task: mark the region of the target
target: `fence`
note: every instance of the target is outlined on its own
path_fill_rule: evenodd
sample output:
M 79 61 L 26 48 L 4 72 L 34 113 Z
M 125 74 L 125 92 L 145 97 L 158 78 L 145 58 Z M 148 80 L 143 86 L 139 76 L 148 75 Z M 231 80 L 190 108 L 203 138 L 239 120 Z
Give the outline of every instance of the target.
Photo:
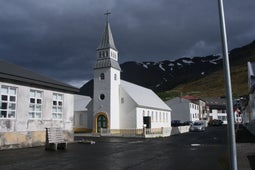
M 171 129 L 172 128 L 169 127 L 155 128 L 134 129 L 101 129 L 100 133 L 102 137 L 103 136 L 115 136 L 132 137 L 143 137 L 147 138 L 158 137 L 170 136 L 171 130 Z

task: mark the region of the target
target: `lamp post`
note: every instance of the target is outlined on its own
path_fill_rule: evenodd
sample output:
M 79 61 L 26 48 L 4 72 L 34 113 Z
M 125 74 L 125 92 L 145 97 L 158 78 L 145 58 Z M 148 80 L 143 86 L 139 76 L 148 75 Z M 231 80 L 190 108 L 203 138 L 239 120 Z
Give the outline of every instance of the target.
M 223 0 L 218 0 L 219 15 L 221 32 L 222 49 L 224 65 L 225 75 L 225 81 L 227 100 L 227 108 L 228 132 L 229 153 L 230 167 L 229 169 L 233 170 L 237 170 L 237 159 L 236 152 L 235 133 L 234 123 L 233 112 L 232 91 L 230 73 L 229 61 L 228 50 L 227 39 L 226 32 L 225 21 L 223 4 Z

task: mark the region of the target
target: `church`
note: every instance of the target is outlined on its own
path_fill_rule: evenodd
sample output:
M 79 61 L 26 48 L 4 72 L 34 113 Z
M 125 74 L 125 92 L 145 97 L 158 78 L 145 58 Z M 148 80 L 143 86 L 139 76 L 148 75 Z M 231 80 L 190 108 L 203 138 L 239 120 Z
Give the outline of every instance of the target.
M 120 76 L 121 69 L 118 60 L 118 51 L 115 45 L 109 21 L 107 17 L 106 23 L 100 44 L 96 50 L 96 62 L 94 66 L 94 76 L 93 97 L 87 106 L 88 111 L 86 113 L 85 118 L 88 128 L 94 133 L 98 133 L 105 129 L 109 134 L 122 133 L 126 130 L 134 130 L 147 128 L 148 129 L 167 129 L 168 133 L 163 136 L 169 136 L 171 129 L 171 109 L 150 89 L 122 80 Z

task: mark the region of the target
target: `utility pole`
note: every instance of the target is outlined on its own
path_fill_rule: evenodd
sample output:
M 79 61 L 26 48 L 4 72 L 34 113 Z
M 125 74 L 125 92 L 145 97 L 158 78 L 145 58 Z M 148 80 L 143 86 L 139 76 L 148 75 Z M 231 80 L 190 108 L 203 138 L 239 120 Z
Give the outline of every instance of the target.
M 233 111 L 232 92 L 231 82 L 230 73 L 229 58 L 228 53 L 228 49 L 226 32 L 225 21 L 223 4 L 223 0 L 218 0 L 219 15 L 220 21 L 221 33 L 222 49 L 224 65 L 225 74 L 225 78 L 227 101 L 227 109 L 228 131 L 229 155 L 230 165 L 229 169 L 233 170 L 237 170 L 237 157 L 236 150 L 235 133 L 234 120 L 233 115 L 234 117 Z

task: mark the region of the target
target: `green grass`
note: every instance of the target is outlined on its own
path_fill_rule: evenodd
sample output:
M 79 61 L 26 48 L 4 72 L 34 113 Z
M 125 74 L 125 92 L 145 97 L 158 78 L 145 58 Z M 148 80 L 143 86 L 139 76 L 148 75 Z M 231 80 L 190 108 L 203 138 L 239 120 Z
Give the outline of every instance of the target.
M 216 97 L 225 96 L 225 77 L 223 69 L 222 69 L 200 79 L 195 81 L 184 84 L 181 84 L 174 88 L 168 91 L 162 92 L 158 94 L 163 100 L 167 100 L 174 97 L 179 96 L 191 95 L 197 97 L 212 97 L 210 98 Z M 234 98 L 239 97 L 237 96 L 247 95 L 248 93 L 248 82 L 247 65 L 238 65 L 240 66 L 235 66 L 231 67 L 231 76 L 232 94 Z

